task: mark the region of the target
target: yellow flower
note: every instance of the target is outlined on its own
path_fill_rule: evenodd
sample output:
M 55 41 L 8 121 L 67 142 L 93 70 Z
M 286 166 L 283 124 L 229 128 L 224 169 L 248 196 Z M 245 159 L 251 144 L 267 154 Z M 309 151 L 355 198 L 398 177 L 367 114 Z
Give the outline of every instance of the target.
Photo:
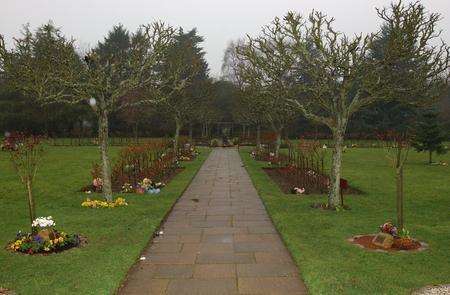
M 114 208 L 120 206 L 124 206 L 128 205 L 125 200 L 124 198 L 118 197 L 116 200 L 111 202 L 107 201 L 97 200 L 93 200 L 87 199 L 86 201 L 82 202 L 82 206 L 84 207 L 97 208 Z
M 61 244 L 64 240 L 64 238 L 63 237 L 59 237 L 58 240 Z

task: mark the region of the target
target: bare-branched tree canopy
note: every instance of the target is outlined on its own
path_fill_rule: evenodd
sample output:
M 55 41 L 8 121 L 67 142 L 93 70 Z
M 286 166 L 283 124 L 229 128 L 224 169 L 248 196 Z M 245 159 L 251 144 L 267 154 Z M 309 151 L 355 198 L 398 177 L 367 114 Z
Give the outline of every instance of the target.
M 235 79 L 241 87 L 254 90 L 260 93 L 253 95 L 255 105 L 264 105 L 268 121 L 276 130 L 280 130 L 287 122 L 293 106 L 303 115 L 313 121 L 327 126 L 333 134 L 334 144 L 330 179 L 329 208 L 339 206 L 341 168 L 345 134 L 350 119 L 360 109 L 376 101 L 389 100 L 412 104 L 425 104 L 435 101 L 445 90 L 449 75 L 449 47 L 443 42 L 439 47 L 433 44 L 440 33 L 437 29 L 437 24 L 440 19 L 438 14 L 429 14 L 420 3 L 405 4 L 399 2 L 377 12 L 383 23 L 382 29 L 378 34 L 358 35 L 350 38 L 334 28 L 334 19 L 314 10 L 307 18 L 291 11 L 282 19 L 276 18 L 271 25 L 264 27 L 260 36 L 256 38 L 248 38 L 247 42 L 236 47 L 236 58 L 228 60 L 235 61 Z
M 99 141 L 102 161 L 103 189 L 104 195 L 107 200 L 112 200 L 110 168 L 110 163 L 108 155 L 108 138 L 109 116 L 114 110 L 125 106 L 127 102 L 121 99 L 131 91 L 145 86 L 149 91 L 151 99 L 157 99 L 158 88 L 162 83 L 162 75 L 157 69 L 167 49 L 174 41 L 174 31 L 171 27 L 159 22 L 141 26 L 126 42 L 126 46 L 108 46 L 115 36 L 114 31 L 101 43 L 84 57 L 80 57 L 75 51 L 74 40 L 68 39 L 62 35 L 61 31 L 50 23 L 38 28 L 34 34 L 26 26 L 22 38 L 15 40 L 15 46 L 10 50 L 6 50 L 3 39 L 0 43 L 0 58 L 6 80 L 19 90 L 36 99 L 43 104 L 56 103 L 71 103 L 88 102 L 97 116 L 99 123 Z M 116 32 L 121 27 L 115 27 Z
M 282 34 L 283 22 L 277 18 L 269 25 L 263 28 L 262 35 L 257 37 L 252 37 L 248 36 L 248 40 L 242 41 L 235 45 L 234 49 L 229 49 L 229 60 L 232 65 L 232 76 L 234 81 L 245 95 L 241 95 L 241 106 L 245 106 L 241 110 L 241 117 L 252 118 L 252 121 L 258 126 L 265 122 L 277 135 L 275 153 L 278 157 L 279 150 L 281 143 L 281 136 L 284 129 L 292 122 L 296 115 L 292 106 L 286 103 L 287 99 L 295 97 L 296 89 L 296 76 L 293 70 L 295 61 L 292 59 L 286 59 L 287 54 L 283 51 L 287 48 L 286 41 Z

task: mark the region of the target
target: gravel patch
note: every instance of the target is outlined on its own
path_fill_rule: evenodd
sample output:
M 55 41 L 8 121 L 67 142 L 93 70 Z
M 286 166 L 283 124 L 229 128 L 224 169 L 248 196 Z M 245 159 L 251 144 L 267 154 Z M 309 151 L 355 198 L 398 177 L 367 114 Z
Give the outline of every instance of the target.
M 413 295 L 449 295 L 450 293 L 450 284 L 446 284 L 448 285 L 429 286 L 423 288 L 414 292 Z

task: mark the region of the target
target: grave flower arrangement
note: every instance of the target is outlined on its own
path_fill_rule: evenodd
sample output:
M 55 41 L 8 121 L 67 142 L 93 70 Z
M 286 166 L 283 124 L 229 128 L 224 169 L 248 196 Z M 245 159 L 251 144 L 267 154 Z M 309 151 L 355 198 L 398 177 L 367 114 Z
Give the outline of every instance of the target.
M 144 178 L 140 183 L 139 181 L 138 185 L 145 190 L 147 190 L 151 187 L 153 182 L 149 178 Z
M 147 190 L 147 193 L 152 194 L 156 194 L 160 193 L 161 189 L 165 186 L 165 184 L 161 182 L 156 182 L 158 183 L 152 183 L 151 187 Z
M 122 186 L 122 192 L 125 193 L 133 193 L 134 191 L 134 189 L 132 185 L 128 183 L 124 183 Z
M 194 158 L 198 156 L 200 153 L 193 145 L 192 147 L 191 145 L 190 150 L 192 157 L 194 157 Z
M 381 232 L 389 234 L 393 236 L 393 237 L 397 237 L 398 230 L 396 226 L 394 226 L 392 222 L 387 222 L 379 226 Z
M 379 227 L 381 233 L 386 234 L 392 236 L 392 242 L 390 243 L 390 247 L 402 250 L 407 250 L 416 249 L 420 244 L 410 236 L 410 232 L 404 228 L 399 231 L 397 227 L 391 222 L 386 222 Z
M 81 205 L 82 207 L 93 208 L 114 208 L 118 207 L 127 206 L 128 204 L 124 198 L 120 197 L 119 196 L 116 200 L 109 202 L 110 201 L 101 200 L 97 200 L 88 198 L 84 201 L 83 201 Z
M 186 143 L 178 150 L 177 155 L 178 155 L 177 158 L 179 161 L 191 161 L 197 157 L 199 153 L 194 146 L 189 143 Z
M 178 160 L 181 161 L 190 161 L 192 160 L 191 157 L 183 155 L 182 155 L 178 157 Z
M 77 235 L 70 235 L 64 232 L 60 232 L 55 229 L 55 223 L 52 217 L 48 216 L 49 217 L 40 217 L 35 219 L 32 223 L 32 233 L 24 233 L 20 231 L 17 233 L 16 238 L 9 243 L 8 247 L 11 251 L 29 254 L 46 253 L 58 252 L 75 247 L 80 246 L 80 237 Z
M 301 195 L 301 194 L 305 194 L 306 190 L 303 188 L 295 187 L 292 189 L 292 193 L 294 194 Z
M 154 182 L 150 179 L 149 178 L 145 178 L 140 182 L 138 184 L 137 193 L 145 194 L 143 193 L 152 194 L 159 194 L 161 190 L 165 185 L 163 182 Z
M 93 188 L 94 186 L 95 191 L 101 192 L 102 190 L 103 182 L 101 178 L 97 177 L 98 178 L 94 178 L 92 182 Z

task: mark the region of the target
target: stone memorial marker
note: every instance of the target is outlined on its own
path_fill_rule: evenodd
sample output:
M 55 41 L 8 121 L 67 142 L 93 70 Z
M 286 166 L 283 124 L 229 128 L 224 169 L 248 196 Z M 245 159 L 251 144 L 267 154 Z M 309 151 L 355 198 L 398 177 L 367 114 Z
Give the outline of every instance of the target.
M 381 247 L 385 249 L 389 249 L 392 247 L 394 240 L 393 236 L 389 234 L 385 233 L 378 233 L 374 238 L 372 241 L 373 243 L 374 244 Z

